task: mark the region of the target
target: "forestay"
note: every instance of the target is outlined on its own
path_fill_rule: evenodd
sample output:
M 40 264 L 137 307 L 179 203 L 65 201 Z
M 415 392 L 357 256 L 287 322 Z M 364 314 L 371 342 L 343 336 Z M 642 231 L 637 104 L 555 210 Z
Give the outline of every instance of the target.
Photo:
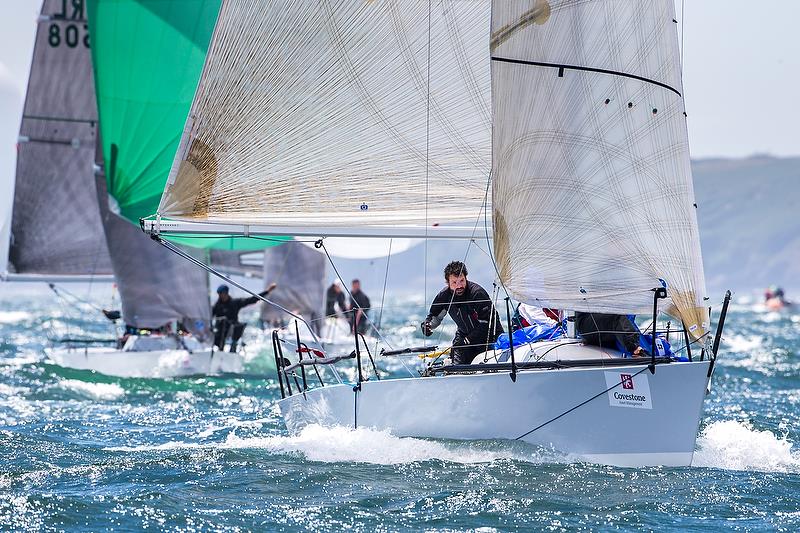
M 43 3 L 38 25 L 18 145 L 17 166 L 9 256 L 9 270 L 18 274 L 37 274 L 47 277 L 67 275 L 88 276 L 111 274 L 111 266 L 100 220 L 94 183 L 94 157 L 97 129 L 97 116 L 93 85 L 90 53 L 83 29 L 82 12 L 73 10 L 65 17 L 61 0 L 48 0 Z
M 223 2 L 203 72 L 159 209 L 160 216 L 189 221 L 258 225 L 252 232 L 309 235 L 323 227 L 325 235 L 386 235 L 421 236 L 440 225 L 462 226 L 469 237 L 481 216 L 490 165 L 490 76 L 487 49 L 490 2 L 465 0 L 448 2 L 355 0 L 312 2 L 230 0 Z
M 652 310 L 653 289 L 665 282 L 669 296 L 692 334 L 697 336 L 707 329 L 704 281 L 691 175 L 673 0 L 625 1 L 558 1 L 530 0 L 493 2 L 491 31 L 493 136 L 493 217 L 495 254 L 502 281 L 514 297 L 532 304 L 565 309 L 620 313 Z

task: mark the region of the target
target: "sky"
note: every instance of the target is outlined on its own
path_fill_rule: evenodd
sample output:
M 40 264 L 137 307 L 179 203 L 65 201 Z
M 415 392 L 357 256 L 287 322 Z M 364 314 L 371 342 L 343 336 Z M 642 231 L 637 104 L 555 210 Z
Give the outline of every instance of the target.
M 677 17 L 683 29 L 684 84 L 691 154 L 695 158 L 718 157 L 744 157 L 754 154 L 769 154 L 781 156 L 800 156 L 800 106 L 797 101 L 800 84 L 800 31 L 797 26 L 800 15 L 800 0 L 675 0 Z M 40 0 L 1 0 L 3 15 L 0 19 L 0 179 L 0 213 L 8 196 L 3 187 L 9 172 L 13 173 L 15 152 L 13 146 L 18 132 L 32 49 Z

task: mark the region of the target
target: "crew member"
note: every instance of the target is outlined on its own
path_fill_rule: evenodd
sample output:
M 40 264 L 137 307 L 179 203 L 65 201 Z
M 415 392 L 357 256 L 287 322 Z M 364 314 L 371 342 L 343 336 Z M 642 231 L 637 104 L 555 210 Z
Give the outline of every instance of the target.
M 247 298 L 231 298 L 229 294 L 229 287 L 223 284 L 217 288 L 218 298 L 212 309 L 212 314 L 214 318 L 215 332 L 214 343 L 219 350 L 224 350 L 224 346 L 226 338 L 230 333 L 231 339 L 230 352 L 236 352 L 237 344 L 242 335 L 246 325 L 238 322 L 238 313 L 243 307 L 257 303 L 260 299 L 255 296 Z M 273 283 L 265 290 L 258 294 L 263 297 L 267 296 L 277 285 Z
M 370 307 L 370 301 L 366 294 L 361 290 L 360 281 L 357 279 L 353 279 L 351 284 L 350 313 L 350 321 L 351 333 L 356 334 L 363 334 L 367 331 L 368 321 L 367 314 Z
M 421 325 L 424 336 L 430 336 L 433 330 L 441 324 L 445 314 L 449 314 L 457 326 L 457 332 L 452 342 L 451 357 L 454 364 L 469 364 L 479 354 L 491 349 L 497 338 L 503 331 L 498 314 L 486 290 L 476 283 L 467 280 L 467 269 L 465 263 L 458 261 L 453 261 L 444 268 L 444 275 L 447 285 L 435 297 L 426 318 Z
M 333 282 L 326 292 L 326 311 L 325 313 L 326 317 L 335 317 L 346 312 L 347 308 L 344 292 L 338 282 Z
M 586 344 L 598 346 L 605 348 L 616 349 L 635 356 L 646 355 L 640 344 L 640 331 L 627 315 L 575 312 L 575 327 L 576 331 Z

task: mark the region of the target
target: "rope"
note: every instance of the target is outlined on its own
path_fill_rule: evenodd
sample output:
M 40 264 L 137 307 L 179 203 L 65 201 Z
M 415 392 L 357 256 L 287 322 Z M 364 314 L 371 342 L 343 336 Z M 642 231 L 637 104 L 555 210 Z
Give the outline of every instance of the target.
M 322 344 L 307 321 L 301 316 L 296 314 L 275 302 L 270 300 L 264 296 L 254 292 L 213 268 L 173 245 L 172 243 L 161 238 L 155 237 L 154 240 L 169 250 L 221 279 L 260 300 L 284 312 L 305 324 L 308 328 L 309 332 L 317 344 L 322 345 Z M 343 382 L 335 368 L 331 368 L 332 372 L 339 383 Z
M 427 291 L 427 276 L 428 254 L 429 200 L 429 182 L 430 152 L 430 78 L 431 56 L 431 0 L 428 2 L 427 54 L 426 91 L 426 143 L 425 166 L 425 212 L 424 262 L 423 266 L 424 302 L 428 302 Z
M 337 277 L 350 298 L 356 305 L 358 310 L 362 310 L 345 283 L 326 247 L 322 238 L 319 242 L 321 247 L 329 261 Z M 366 313 L 362 313 L 362 315 L 366 320 L 375 333 L 377 337 L 385 343 L 390 349 L 394 349 L 381 333 Z M 401 359 L 401 364 L 411 377 L 417 377 L 405 364 Z
M 597 398 L 603 395 L 624 383 L 621 381 L 614 385 L 595 395 L 543 423 L 515 438 L 514 440 L 520 440 L 534 432 L 557 420 Z M 650 369 L 650 365 L 649 364 L 631 376 L 631 380 L 646 370 Z
M 381 305 L 379 309 L 378 324 L 378 328 L 380 328 L 382 323 L 382 316 L 384 308 L 385 299 L 385 295 L 388 279 L 389 265 L 391 257 L 391 254 L 393 239 L 389 239 L 389 248 L 387 257 L 385 274 L 382 293 L 381 301 Z M 375 349 L 376 355 L 378 352 L 378 342 L 376 339 Z

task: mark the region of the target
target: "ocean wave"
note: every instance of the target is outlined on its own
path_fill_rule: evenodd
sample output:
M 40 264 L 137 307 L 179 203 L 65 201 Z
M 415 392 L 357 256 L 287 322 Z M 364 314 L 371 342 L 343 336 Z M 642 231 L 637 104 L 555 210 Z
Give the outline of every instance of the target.
M 379 464 L 383 465 L 413 463 L 434 460 L 465 464 L 486 463 L 502 460 L 516 460 L 534 463 L 566 462 L 566 458 L 554 451 L 539 449 L 525 443 L 503 444 L 484 441 L 458 442 L 445 442 L 392 435 L 389 431 L 364 428 L 327 427 L 312 425 L 305 428 L 297 435 L 277 435 L 261 437 L 240 437 L 232 433 L 222 442 L 207 443 L 189 442 L 170 442 L 158 445 L 128 446 L 105 448 L 110 451 L 122 451 L 131 452 L 205 448 L 224 449 L 263 449 L 276 453 L 298 453 L 308 460 L 319 462 L 349 462 Z
M 737 421 L 722 421 L 712 423 L 704 429 L 698 439 L 698 448 L 694 455 L 693 466 L 707 467 L 734 470 L 793 473 L 800 473 L 800 451 L 793 448 L 792 443 L 786 439 L 778 437 L 769 431 L 759 431 Z
M 0 323 L 7 324 L 12 324 L 19 323 L 25 321 L 30 320 L 32 316 L 31 313 L 24 311 L 0 311 Z
M 98 400 L 115 400 L 124 396 L 125 391 L 120 385 L 112 383 L 91 383 L 78 380 L 64 380 L 59 382 L 59 386 L 67 390 L 78 393 L 83 396 Z

